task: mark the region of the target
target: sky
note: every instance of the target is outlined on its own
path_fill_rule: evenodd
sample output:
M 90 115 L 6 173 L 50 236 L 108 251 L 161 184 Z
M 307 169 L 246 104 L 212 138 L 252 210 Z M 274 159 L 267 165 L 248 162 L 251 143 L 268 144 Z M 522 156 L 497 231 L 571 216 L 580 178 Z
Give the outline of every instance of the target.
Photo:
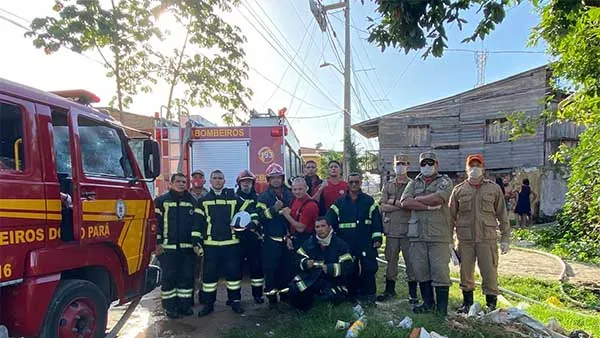
M 242 0 L 241 6 L 224 15 L 227 21 L 240 27 L 248 41 L 243 47 L 249 67 L 247 86 L 255 92 L 248 106 L 262 113 L 270 108 L 275 111 L 284 107 L 302 146 L 313 147 L 320 142 L 325 149 L 342 150 L 343 96 L 343 77 L 334 67 L 319 67 L 324 63 L 336 64 L 340 69 L 330 38 L 334 41 L 337 53 L 342 61 L 344 36 L 343 13 L 338 11 L 328 14 L 337 39 L 319 29 L 306 0 Z M 447 51 L 442 58 L 428 57 L 425 61 L 420 57 L 423 51 L 408 53 L 390 48 L 382 52 L 380 48 L 366 41 L 368 22 L 366 17 L 377 17 L 374 3 L 370 1 L 350 0 L 352 69 L 352 124 L 472 89 L 477 83 L 477 68 L 474 52 Z M 17 25 L 27 26 L 34 17 L 53 15 L 54 0 L 20 0 L 0 3 L 0 37 L 4 47 L 0 57 L 0 77 L 45 90 L 86 89 L 101 97 L 100 107 L 107 105 L 113 95 L 115 86 L 113 79 L 107 77 L 99 55 L 92 52 L 81 55 L 64 49 L 49 55 L 33 46 L 31 39 L 24 37 L 25 30 Z M 516 7 L 509 9 L 506 18 L 485 41 L 465 44 L 459 42 L 474 29 L 477 17 L 474 9 L 465 15 L 468 22 L 460 32 L 455 24 L 448 31 L 450 49 L 489 50 L 485 71 L 486 84 L 547 63 L 549 59 L 543 52 L 545 46 L 527 47 L 528 35 L 540 19 L 528 1 Z M 156 85 L 151 94 L 137 95 L 128 111 L 151 116 L 167 101 L 168 89 L 165 85 Z M 167 50 L 176 46 L 182 36 L 175 26 L 174 20 L 161 19 L 160 25 L 173 31 L 170 38 L 156 48 Z M 213 122 L 222 124 L 220 117 L 223 111 L 217 107 L 204 108 L 190 107 L 191 114 L 199 114 Z M 367 140 L 355 133 L 360 149 L 378 150 L 377 139 Z M 519 51 L 519 53 L 497 53 L 500 51 Z M 325 5 L 336 1 L 324 0 Z

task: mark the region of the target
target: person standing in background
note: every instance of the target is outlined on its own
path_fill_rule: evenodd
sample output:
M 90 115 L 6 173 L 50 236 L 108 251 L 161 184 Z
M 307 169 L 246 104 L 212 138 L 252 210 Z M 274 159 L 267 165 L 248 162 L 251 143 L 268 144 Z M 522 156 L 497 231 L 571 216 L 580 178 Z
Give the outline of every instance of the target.
M 516 205 L 515 212 L 519 217 L 520 227 L 524 229 L 532 223 L 532 215 L 531 204 L 537 200 L 537 194 L 533 192 L 531 188 L 529 179 L 526 178 L 522 180 L 521 188 L 517 194 L 517 201 Z M 531 196 L 534 198 L 531 201 Z

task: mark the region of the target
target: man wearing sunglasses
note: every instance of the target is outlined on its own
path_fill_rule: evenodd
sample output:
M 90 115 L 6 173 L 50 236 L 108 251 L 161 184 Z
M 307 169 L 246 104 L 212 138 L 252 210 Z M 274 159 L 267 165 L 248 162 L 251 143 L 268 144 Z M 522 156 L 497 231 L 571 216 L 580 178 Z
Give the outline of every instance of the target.
M 362 182 L 360 173 L 351 173 L 348 178 L 349 191 L 334 202 L 327 213 L 328 224 L 332 225 L 337 235 L 349 245 L 354 261 L 357 265 L 353 276 L 348 279 L 349 296 L 353 298 L 357 296 L 366 302 L 367 306 L 374 305 L 376 297 L 376 286 L 375 275 L 378 268 L 377 259 L 377 249 L 381 246 L 383 231 L 381 216 L 378 206 L 372 197 L 362 192 L 361 187 Z
M 448 176 L 439 174 L 439 165 L 436 154 L 432 152 L 424 152 L 419 155 L 420 174 L 408 184 L 401 198 L 400 206 L 407 209 L 414 210 L 413 215 L 409 221 L 408 235 L 410 243 L 410 258 L 423 300 L 423 304 L 414 308 L 413 311 L 417 313 L 430 312 L 436 308 L 438 315 L 447 316 L 448 294 L 451 283 L 449 274 L 450 248 L 452 241 L 452 227 L 450 223 L 450 212 L 448 206 L 448 201 L 454 185 Z M 434 298 L 434 286 L 435 288 L 435 301 Z

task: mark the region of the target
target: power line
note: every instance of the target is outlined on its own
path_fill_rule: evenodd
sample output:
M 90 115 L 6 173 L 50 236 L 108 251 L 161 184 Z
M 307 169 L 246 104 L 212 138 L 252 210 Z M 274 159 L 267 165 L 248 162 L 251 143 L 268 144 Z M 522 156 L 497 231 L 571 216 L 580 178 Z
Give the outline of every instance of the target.
M 300 116 L 290 117 L 290 119 L 312 119 L 323 118 L 341 114 L 342 112 L 340 111 L 332 113 L 315 116 Z
M 543 51 L 539 51 L 517 50 L 491 50 L 493 51 L 486 50 L 485 52 L 492 54 L 545 54 L 545 52 Z M 481 50 L 461 49 L 445 49 L 445 51 L 454 52 L 463 52 L 474 53 L 481 52 Z
M 2 15 L 0 15 L 0 19 L 2 19 L 14 25 L 27 31 L 31 30 L 30 29 L 30 28 L 23 25 L 17 22 L 12 19 L 9 18 Z
M 0 11 L 1 11 L 5 13 L 21 20 L 29 24 L 30 20 L 14 13 L 5 9 L 1 8 L 0 7 Z M 29 29 L 28 27 L 27 29 Z
M 407 72 L 412 64 L 416 59 L 419 54 L 418 50 L 417 52 L 416 50 L 413 57 L 402 72 L 397 79 L 395 83 L 391 88 L 396 89 L 396 88 L 400 83 L 400 82 L 403 77 Z

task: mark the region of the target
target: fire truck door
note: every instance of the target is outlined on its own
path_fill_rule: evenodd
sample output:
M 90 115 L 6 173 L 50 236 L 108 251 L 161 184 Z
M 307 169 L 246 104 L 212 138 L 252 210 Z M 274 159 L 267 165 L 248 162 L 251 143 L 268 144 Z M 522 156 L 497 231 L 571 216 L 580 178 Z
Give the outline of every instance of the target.
M 103 122 L 79 116 L 77 122 L 77 129 L 79 136 L 79 145 L 80 157 L 78 175 L 80 203 L 82 212 L 80 216 L 81 224 L 79 240 L 86 243 L 97 242 L 111 242 L 119 248 L 125 262 L 127 271 L 130 275 L 135 273 L 141 269 L 147 222 L 148 215 L 152 204 L 144 187 L 145 183 L 133 179 L 140 174 L 135 170 L 134 157 L 127 145 L 127 139 L 122 129 Z

